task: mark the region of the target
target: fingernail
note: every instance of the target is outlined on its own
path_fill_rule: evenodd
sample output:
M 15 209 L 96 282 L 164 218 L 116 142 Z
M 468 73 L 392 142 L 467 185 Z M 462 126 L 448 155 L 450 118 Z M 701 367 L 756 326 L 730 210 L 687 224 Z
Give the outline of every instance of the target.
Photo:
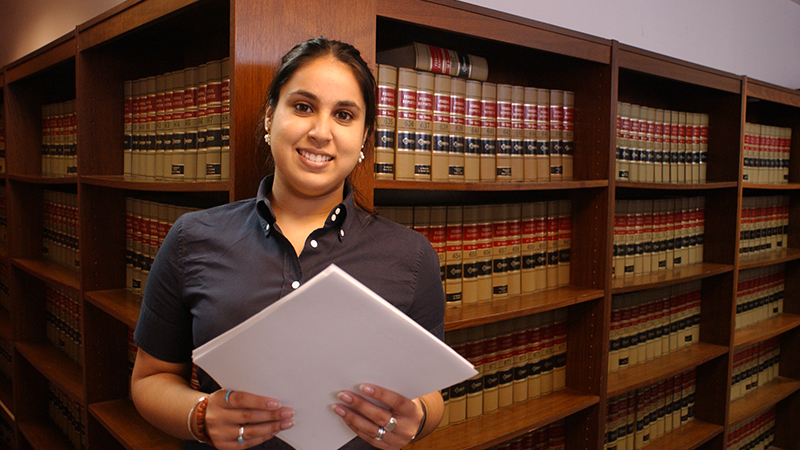
M 280 413 L 281 418 L 286 419 L 293 417 L 293 410 L 285 410 Z
M 340 400 L 346 403 L 352 403 L 353 399 L 348 393 L 344 392 L 340 392 L 337 396 Z
M 338 415 L 342 417 L 344 417 L 346 413 L 346 411 L 341 406 L 333 405 L 331 407 L 334 412 Z
M 288 429 L 294 426 L 294 422 L 292 421 L 286 421 L 281 423 L 280 427 L 284 430 Z
M 364 393 L 368 395 L 371 395 L 375 393 L 375 391 L 373 387 L 369 385 L 363 384 L 361 385 L 360 386 L 360 390 Z
M 269 410 L 275 410 L 281 407 L 281 405 L 279 402 L 275 401 L 269 401 L 267 406 Z

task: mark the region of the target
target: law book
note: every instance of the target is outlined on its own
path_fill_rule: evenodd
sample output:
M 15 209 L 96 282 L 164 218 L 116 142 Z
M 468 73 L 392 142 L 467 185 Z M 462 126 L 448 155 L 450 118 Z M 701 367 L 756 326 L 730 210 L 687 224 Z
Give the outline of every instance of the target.
M 508 295 L 519 295 L 521 292 L 521 251 L 521 205 L 517 203 L 507 205 L 508 229 L 507 247 L 508 251 L 507 258 L 508 290 Z
M 533 293 L 535 289 L 534 271 L 535 265 L 535 225 L 534 202 L 522 203 L 520 213 L 521 217 L 520 238 L 521 267 L 520 272 L 520 293 Z
M 461 182 L 465 181 L 465 142 L 466 124 L 465 120 L 466 108 L 466 80 L 458 78 L 452 78 L 451 83 L 450 118 L 449 150 L 448 167 L 448 177 L 451 182 Z
M 492 208 L 493 227 L 492 232 L 492 298 L 495 299 L 507 297 L 509 292 L 509 279 L 508 275 L 509 263 L 509 205 L 505 204 L 494 204 Z
M 549 311 L 541 314 L 544 316 L 543 325 L 542 358 L 541 389 L 541 395 L 548 395 L 552 393 L 554 388 L 554 368 L 555 334 L 556 330 L 555 325 L 555 311 Z
M 207 128 L 205 145 L 207 149 L 207 156 L 205 168 L 206 180 L 221 180 L 221 165 L 222 125 L 221 121 L 222 101 L 222 60 L 214 60 L 207 63 L 206 75 L 207 79 L 206 94 L 207 111 L 205 116 Z
M 330 412 L 330 405 L 336 402 L 336 394 L 343 389 L 356 389 L 359 384 L 367 381 L 394 391 L 408 398 L 415 398 L 468 379 L 476 372 L 471 364 L 443 342 L 335 265 L 331 265 L 299 288 L 236 327 L 192 351 L 194 362 L 223 386 L 260 395 L 280 395 L 280 400 L 294 409 L 298 418 L 305 417 L 290 430 L 281 431 L 279 438 L 298 449 L 333 450 L 355 437 L 355 433 L 338 417 Z M 286 342 L 285 336 L 293 336 L 286 345 L 264 346 L 263 342 Z M 312 355 L 316 358 L 297 358 L 297 355 Z
M 478 277 L 479 273 L 478 258 L 479 246 L 478 248 L 479 232 L 479 208 L 475 205 L 464 205 L 463 210 L 463 248 L 462 304 L 474 304 L 478 302 Z
M 572 228 L 571 221 L 571 200 L 562 200 L 559 202 L 558 247 L 558 286 L 567 286 L 570 282 L 571 237 Z
M 452 92 L 452 78 L 448 75 L 437 74 L 434 78 L 434 90 L 432 124 L 431 163 L 431 180 L 437 182 L 445 182 L 449 181 L 450 138 L 450 125 L 451 121 L 450 116 Z
M 557 287 L 559 282 L 558 274 L 559 254 L 559 216 L 560 202 L 556 200 L 547 202 L 547 254 L 546 285 L 548 289 Z
M 538 114 L 537 109 L 538 93 L 538 89 L 531 87 L 524 87 L 524 108 L 523 125 L 524 129 L 523 136 L 523 181 L 530 182 L 537 181 L 537 135 L 538 127 L 537 120 Z
M 164 75 L 156 75 L 156 90 L 155 105 L 156 109 L 155 138 L 154 171 L 154 179 L 159 181 L 163 180 L 165 156 L 164 139 L 165 131 L 164 122 L 165 112 L 164 101 L 166 93 L 166 83 Z
M 511 109 L 512 103 L 512 86 L 509 84 L 497 84 L 496 118 L 496 147 L 495 180 L 499 182 L 507 182 L 512 181 L 511 172 L 512 134 L 512 113 Z
M 554 333 L 553 356 L 553 391 L 558 391 L 564 389 L 566 385 L 567 329 L 568 313 L 566 308 L 561 308 L 554 311 Z
M 533 282 L 535 291 L 545 290 L 549 287 L 548 282 L 548 246 L 549 242 L 548 237 L 548 201 L 534 202 L 534 217 L 535 221 L 534 228 L 534 265 Z
M 431 181 L 432 144 L 433 114 L 434 100 L 434 91 L 435 83 L 434 74 L 423 71 L 417 71 L 416 104 L 416 109 L 414 155 L 414 181 Z
M 514 381 L 513 377 L 514 373 L 514 325 L 512 320 L 505 320 L 499 323 L 498 350 L 498 408 L 506 408 L 514 404 L 514 400 L 513 393 Z
M 513 353 L 513 402 L 518 403 L 525 402 L 528 398 L 528 370 L 529 366 L 528 357 L 528 348 L 530 344 L 531 333 L 528 332 L 529 319 L 524 316 L 513 319 L 513 344 L 514 348 Z
M 564 91 L 563 107 L 562 144 L 562 162 L 563 172 L 562 179 L 565 181 L 571 181 L 574 177 L 574 152 L 575 148 L 574 135 L 574 125 L 575 119 L 574 115 L 575 109 L 575 93 L 571 91 Z
M 655 149 L 656 109 L 651 107 L 642 108 L 642 115 L 645 122 L 643 136 L 644 134 L 644 148 L 642 156 L 642 163 L 640 175 L 640 180 L 647 183 L 651 183 L 655 182 L 655 172 L 656 156 Z
M 528 332 L 531 336 L 528 338 L 529 344 L 527 353 L 528 365 L 528 388 L 528 398 L 533 399 L 541 396 L 541 376 L 543 365 L 542 357 L 544 338 L 543 334 L 544 330 L 544 316 L 540 314 L 528 316 Z
M 156 76 L 151 76 L 146 78 L 145 86 L 146 92 L 144 126 L 145 143 L 142 149 L 143 153 L 142 166 L 143 171 L 141 172 L 144 177 L 151 180 L 155 180 L 155 162 L 156 118 Z
M 546 89 L 539 88 L 537 91 L 537 128 L 536 139 L 537 143 L 536 162 L 537 175 L 536 180 L 542 182 L 550 181 L 550 169 L 551 165 L 550 160 L 551 149 L 550 130 L 550 92 Z
M 478 210 L 478 251 L 476 264 L 478 269 L 477 284 L 478 302 L 490 301 L 493 297 L 493 234 L 494 230 L 493 221 L 493 205 L 479 205 Z
M 394 158 L 395 148 L 395 132 L 397 125 L 397 68 L 390 65 L 378 64 L 376 72 L 376 81 L 378 85 L 376 119 L 374 142 L 374 175 L 376 179 L 387 180 L 394 180 L 395 166 Z
M 615 154 L 615 179 L 621 181 L 629 181 L 629 170 L 630 170 L 628 157 L 630 134 L 630 103 L 622 102 L 617 102 L 616 130 L 615 139 L 616 137 Z
M 476 182 L 481 181 L 481 113 L 482 83 L 475 80 L 467 80 L 466 85 L 465 108 L 465 138 L 464 177 L 464 181 L 469 182 Z
M 183 94 L 183 112 L 182 116 L 183 138 L 182 146 L 184 162 L 184 179 L 190 181 L 197 180 L 198 130 L 198 67 L 190 67 L 183 70 L 184 87 Z M 226 120 L 226 126 L 229 130 L 230 100 L 228 91 Z M 230 151 L 228 142 L 228 153 Z
M 221 89 L 220 122 L 221 131 L 220 142 L 220 180 L 226 180 L 230 179 L 230 116 L 231 109 L 230 72 L 230 57 L 222 58 L 220 62 L 221 67 L 220 71 Z
M 133 134 L 133 82 L 132 80 L 126 80 L 123 84 L 123 141 L 123 175 L 128 176 L 132 175 Z
M 445 294 L 447 307 L 457 307 L 462 305 L 463 297 L 462 290 L 463 268 L 463 250 L 464 236 L 463 207 L 459 205 L 448 205 L 446 208 L 446 232 L 445 277 Z
M 483 354 L 483 414 L 488 414 L 499 410 L 499 375 L 498 371 L 500 358 L 500 325 L 497 321 L 484 325 Z
M 497 84 L 484 81 L 481 85 L 480 136 L 480 150 L 479 154 L 480 168 L 480 182 L 492 182 L 496 181 L 497 165 L 497 143 L 496 139 L 497 135 Z
M 455 352 L 463 358 L 468 360 L 473 366 L 478 373 L 471 378 L 451 385 L 447 388 L 449 401 L 447 414 L 448 418 L 448 424 L 456 424 L 464 422 L 467 417 L 467 388 L 470 382 L 476 377 L 482 378 L 481 370 L 482 366 L 477 364 L 482 354 L 482 348 L 478 348 L 479 353 L 475 362 L 470 359 L 468 342 L 467 329 L 459 329 L 445 333 L 445 343 Z
M 186 84 L 183 70 L 171 72 L 172 100 L 171 129 L 172 130 L 171 151 L 171 157 L 167 158 L 171 161 L 171 181 L 181 181 L 186 180 L 185 153 L 183 143 L 186 130 L 184 126 L 184 91 Z
M 549 116 L 550 124 L 549 136 L 550 140 L 550 158 L 549 181 L 563 181 L 563 147 L 564 143 L 563 138 L 564 116 L 564 91 L 553 88 L 550 92 L 549 106 L 550 104 L 550 112 Z
M 447 238 L 446 234 L 447 212 L 446 206 L 440 205 L 430 207 L 430 219 L 429 238 L 432 246 L 436 252 L 439 258 L 439 262 L 440 278 L 442 282 L 443 292 L 447 286 L 445 286 L 446 278 L 445 274 L 446 268 Z
M 484 382 L 486 359 L 485 330 L 485 326 L 476 326 L 462 331 L 465 337 L 467 344 L 467 359 L 475 368 L 477 373 L 473 377 L 466 381 L 465 419 L 473 419 L 483 415 Z
M 525 112 L 524 104 L 525 94 L 525 89 L 523 86 L 513 85 L 512 90 L 511 119 L 512 136 L 511 139 L 511 180 L 515 182 L 520 182 L 524 180 L 524 167 L 523 163 L 525 130 L 524 122 Z
M 397 106 L 397 124 L 395 158 L 395 180 L 414 180 L 415 157 L 417 92 L 417 71 L 399 66 L 398 71 Z
M 207 117 L 209 113 L 207 96 L 208 86 L 208 63 L 198 65 L 197 74 L 197 155 L 195 164 L 196 168 L 196 175 L 195 180 L 203 182 L 206 178 L 206 172 L 205 168 L 208 160 L 208 148 L 206 140 L 208 132 L 208 128 Z
M 172 157 L 174 152 L 173 148 L 174 126 L 173 115 L 174 111 L 173 106 L 173 78 L 172 73 L 167 73 L 162 76 L 164 80 L 163 109 L 163 122 L 162 126 L 163 132 L 163 140 L 160 152 L 162 153 L 163 165 L 160 180 L 166 181 L 172 179 Z
M 480 81 L 485 81 L 488 76 L 488 63 L 486 58 L 422 43 L 414 42 L 410 44 L 392 49 L 379 51 L 376 58 L 379 63 L 389 64 L 399 67 L 412 67 L 416 69 L 458 77 L 474 79 Z

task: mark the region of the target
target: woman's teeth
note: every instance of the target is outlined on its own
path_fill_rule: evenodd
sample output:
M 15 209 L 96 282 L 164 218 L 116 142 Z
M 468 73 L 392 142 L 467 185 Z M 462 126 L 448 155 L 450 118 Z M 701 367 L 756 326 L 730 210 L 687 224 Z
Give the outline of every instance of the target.
M 324 162 L 332 160 L 332 157 L 328 156 L 315 154 L 306 152 L 301 152 L 301 155 L 306 158 L 314 162 Z

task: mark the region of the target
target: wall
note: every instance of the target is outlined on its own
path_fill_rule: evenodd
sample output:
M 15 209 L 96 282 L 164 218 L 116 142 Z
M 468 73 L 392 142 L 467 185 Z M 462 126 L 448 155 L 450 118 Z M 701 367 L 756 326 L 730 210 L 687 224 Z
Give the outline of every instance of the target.
M 736 74 L 745 74 L 753 78 L 794 89 L 800 89 L 800 5 L 789 0 L 576 0 L 464 0 L 470 3 L 579 31 Z M 122 0 L 0 0 L 0 67 L 73 30 L 76 26 L 118 4 Z

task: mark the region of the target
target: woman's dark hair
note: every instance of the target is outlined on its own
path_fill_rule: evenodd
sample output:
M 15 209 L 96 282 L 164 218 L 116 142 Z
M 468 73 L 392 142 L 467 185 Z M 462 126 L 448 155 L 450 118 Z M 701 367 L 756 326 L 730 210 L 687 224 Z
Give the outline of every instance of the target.
M 260 115 L 256 133 L 258 155 L 265 155 L 266 170 L 271 173 L 274 169 L 274 161 L 272 157 L 271 150 L 264 140 L 265 130 L 264 120 L 268 109 L 273 108 L 277 105 L 281 89 L 300 68 L 321 57 L 329 56 L 347 65 L 351 70 L 360 88 L 365 105 L 365 127 L 367 139 L 363 151 L 366 156 L 365 161 L 373 160 L 370 156 L 373 149 L 372 137 L 374 129 L 376 113 L 376 83 L 372 73 L 356 48 L 349 44 L 323 37 L 316 37 L 296 45 L 282 57 L 281 62 L 268 88 L 265 102 Z M 359 190 L 355 181 L 362 170 L 372 170 L 365 164 L 361 163 L 356 166 L 347 179 L 353 189 L 354 199 L 359 206 L 371 212 L 372 208 L 366 198 Z

